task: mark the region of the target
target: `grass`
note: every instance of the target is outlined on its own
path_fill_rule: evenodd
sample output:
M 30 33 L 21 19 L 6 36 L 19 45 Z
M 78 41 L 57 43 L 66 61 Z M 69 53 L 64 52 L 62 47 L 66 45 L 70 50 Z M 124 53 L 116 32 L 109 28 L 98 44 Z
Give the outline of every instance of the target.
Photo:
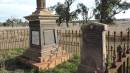
M 17 48 L 15 49 L 4 49 L 0 50 L 0 73 L 29 73 L 31 69 L 29 67 L 25 66 L 24 65 L 17 62 L 16 57 L 20 55 L 24 52 L 25 49 Z
M 77 70 L 79 63 L 79 56 L 75 55 L 73 58 L 68 61 L 63 63 L 59 65 L 53 69 L 45 70 L 44 70 L 39 73 L 75 73 Z
M 24 52 L 25 49 L 17 48 L 16 49 L 12 49 L 0 50 L 0 73 L 37 73 L 35 70 L 29 67 L 24 65 L 17 62 L 16 57 L 20 55 Z M 57 66 L 53 69 L 45 70 L 41 70 L 40 73 L 75 73 L 77 70 L 79 63 L 79 56 L 75 55 L 73 58 L 68 61 L 61 64 Z

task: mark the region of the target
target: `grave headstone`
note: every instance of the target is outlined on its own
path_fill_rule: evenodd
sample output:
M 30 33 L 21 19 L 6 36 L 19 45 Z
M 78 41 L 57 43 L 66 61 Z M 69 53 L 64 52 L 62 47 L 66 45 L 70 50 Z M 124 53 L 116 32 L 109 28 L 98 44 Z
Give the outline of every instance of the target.
M 89 23 L 89 25 L 84 25 L 81 27 L 82 33 L 82 41 L 80 42 L 82 42 L 81 46 L 82 44 L 81 49 L 81 62 L 79 67 L 77 73 L 92 73 L 101 71 L 99 72 L 102 73 L 103 73 L 103 72 L 105 69 L 105 64 L 106 60 L 105 62 L 106 58 L 105 60 L 106 56 L 106 49 L 105 40 L 106 42 L 105 37 L 105 31 L 107 28 L 107 26 L 103 24 L 97 23 Z

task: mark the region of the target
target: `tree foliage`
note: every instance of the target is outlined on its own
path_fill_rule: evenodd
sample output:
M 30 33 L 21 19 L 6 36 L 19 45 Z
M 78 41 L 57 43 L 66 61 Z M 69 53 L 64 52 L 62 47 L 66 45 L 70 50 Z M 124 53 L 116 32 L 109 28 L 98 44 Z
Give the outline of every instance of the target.
M 52 10 L 55 10 L 56 14 L 59 15 L 59 20 L 58 18 L 57 22 L 59 25 L 63 22 L 66 22 L 67 28 L 69 25 L 68 26 L 69 21 L 79 18 L 76 16 L 78 16 L 77 11 L 78 10 L 71 11 L 70 8 L 72 4 L 73 4 L 75 0 L 65 0 L 65 2 L 63 4 L 58 2 L 57 4 L 49 8 Z
M 89 19 L 91 19 L 93 16 L 94 15 L 90 16 L 88 15 L 89 11 L 89 8 L 82 3 L 79 3 L 77 6 L 77 13 L 80 14 L 81 14 L 83 22 L 83 24 L 87 23 Z M 93 15 L 93 12 L 92 13 Z
M 23 22 L 22 19 L 14 18 L 8 18 L 3 24 L 3 26 L 13 26 L 11 27 L 18 26 L 27 26 L 28 24 L 28 22 L 27 21 Z
M 0 27 L 2 24 L 2 22 L 0 22 Z
M 97 20 L 98 18 L 101 23 L 105 23 L 109 24 L 113 23 L 113 20 L 115 15 L 120 13 L 120 12 L 124 11 L 124 10 L 121 5 L 121 0 L 95 0 L 96 6 L 95 11 L 94 9 L 95 15 L 95 17 Z
M 80 3 L 77 5 L 77 9 L 73 11 L 69 9 L 71 8 L 71 6 L 74 2 L 76 0 L 64 0 L 66 1 L 62 4 L 63 3 L 57 3 L 55 6 L 51 7 L 51 10 L 55 10 L 56 14 L 60 15 L 59 16 L 59 20 L 58 18 L 57 22 L 59 25 L 63 22 L 66 22 L 66 25 L 69 26 L 68 24 L 70 20 L 71 21 L 77 19 L 78 19 L 78 15 L 80 14 L 81 15 L 83 20 L 83 24 L 88 22 L 88 20 L 92 18 L 94 16 L 96 17 L 94 18 L 98 20 L 102 23 L 111 24 L 114 22 L 115 16 L 115 15 L 121 13 L 119 12 L 123 12 L 129 8 L 127 6 L 129 5 L 130 8 L 130 5 L 127 3 L 121 3 L 121 0 L 95 0 L 95 4 L 96 2 L 95 6 L 96 6 L 92 13 L 90 14 L 92 15 L 89 15 L 90 11 L 89 13 L 89 8 L 82 3 Z

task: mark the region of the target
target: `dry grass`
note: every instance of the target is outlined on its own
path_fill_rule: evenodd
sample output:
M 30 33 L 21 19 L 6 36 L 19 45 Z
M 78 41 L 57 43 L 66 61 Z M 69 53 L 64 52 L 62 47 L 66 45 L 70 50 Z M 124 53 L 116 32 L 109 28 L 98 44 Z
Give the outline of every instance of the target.
M 26 49 L 17 48 L 15 49 L 4 49 L 0 50 L 0 73 L 29 73 L 29 72 L 31 69 L 29 67 L 25 66 L 22 64 L 18 63 L 18 61 L 16 59 L 17 56 L 21 55 L 24 51 Z

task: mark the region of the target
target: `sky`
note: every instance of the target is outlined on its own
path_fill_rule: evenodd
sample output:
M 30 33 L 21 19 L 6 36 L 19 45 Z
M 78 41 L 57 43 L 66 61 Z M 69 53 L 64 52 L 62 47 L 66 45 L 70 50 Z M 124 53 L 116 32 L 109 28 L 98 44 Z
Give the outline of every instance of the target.
M 24 16 L 28 16 L 29 15 L 36 10 L 36 0 L 0 0 L 0 22 L 3 22 L 7 19 L 12 17 L 24 19 Z M 76 0 L 71 7 L 72 10 L 74 10 L 77 6 L 78 3 L 84 3 L 85 5 L 91 9 L 94 8 L 94 3 L 95 5 L 94 0 Z M 62 3 L 66 0 L 46 0 L 46 6 L 49 7 L 54 5 L 58 3 L 56 2 L 60 2 Z M 128 10 L 127 10 L 125 14 L 121 13 L 117 15 L 116 14 L 116 18 L 120 18 L 118 19 L 123 18 L 130 18 L 130 9 Z M 128 2 L 130 2 L 130 0 L 125 0 Z

